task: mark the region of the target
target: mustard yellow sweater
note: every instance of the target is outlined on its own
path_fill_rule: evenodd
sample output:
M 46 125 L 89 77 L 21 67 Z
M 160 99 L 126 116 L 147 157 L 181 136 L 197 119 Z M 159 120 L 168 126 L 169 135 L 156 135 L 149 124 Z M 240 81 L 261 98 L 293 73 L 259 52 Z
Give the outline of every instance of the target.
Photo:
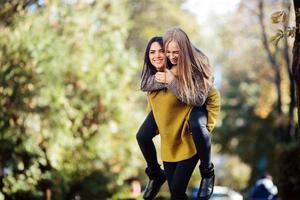
M 188 105 L 183 103 L 177 99 L 175 95 L 169 90 L 162 90 L 149 93 L 149 101 L 158 129 L 158 131 L 161 137 L 161 157 L 163 161 L 171 162 L 175 162 L 187 159 L 191 157 L 196 154 L 196 150 L 191 133 L 190 134 L 188 124 L 189 120 L 189 116 L 193 106 Z M 214 88 L 212 88 L 209 93 L 206 102 L 206 107 L 208 111 L 208 122 L 207 126 L 209 131 L 212 131 L 216 123 L 217 117 L 219 113 L 220 107 L 220 95 L 218 91 Z
M 212 87 L 209 92 L 205 104 L 206 108 L 208 112 L 208 118 L 207 127 L 210 133 L 211 132 L 212 132 L 217 122 L 218 117 L 220 112 L 221 101 L 220 92 L 214 87 Z

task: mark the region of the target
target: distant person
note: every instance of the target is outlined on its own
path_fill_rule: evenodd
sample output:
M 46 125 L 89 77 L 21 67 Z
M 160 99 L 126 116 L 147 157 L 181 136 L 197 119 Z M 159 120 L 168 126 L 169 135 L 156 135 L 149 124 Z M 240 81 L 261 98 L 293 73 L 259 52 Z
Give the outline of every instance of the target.
M 272 176 L 270 174 L 266 173 L 259 179 L 257 181 L 251 192 L 250 199 L 253 200 L 278 200 L 278 190 L 276 186 L 273 182 L 272 180 Z

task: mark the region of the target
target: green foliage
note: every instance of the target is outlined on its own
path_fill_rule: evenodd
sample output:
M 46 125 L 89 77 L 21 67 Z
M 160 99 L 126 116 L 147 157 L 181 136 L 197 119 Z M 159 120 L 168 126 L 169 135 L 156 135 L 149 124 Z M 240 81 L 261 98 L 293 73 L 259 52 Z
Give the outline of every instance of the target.
M 106 199 L 106 198 L 111 196 L 117 191 L 115 187 L 113 191 L 110 187 L 112 186 L 112 182 L 117 180 L 112 180 L 112 174 L 107 173 L 103 173 L 103 171 L 92 171 L 91 173 L 86 176 L 74 178 L 73 182 L 71 183 L 69 192 L 66 196 L 66 199 L 71 199 L 77 196 L 84 200 L 95 199 Z
M 254 182 L 257 176 L 265 170 L 274 171 L 274 162 L 273 155 L 277 136 L 276 134 L 278 130 L 274 125 L 275 117 L 274 113 L 270 114 L 266 117 L 262 117 L 258 115 L 255 110 L 258 105 L 260 93 L 258 85 L 250 79 L 247 80 L 247 73 L 231 70 L 231 73 L 226 74 L 227 80 L 222 89 L 223 94 L 222 117 L 222 126 L 216 130 L 216 133 L 213 140 L 221 146 L 221 152 L 226 152 L 232 154 L 238 154 L 242 161 L 248 164 L 252 167 L 252 174 L 250 182 Z
M 16 19 L 21 16 L 22 16 L 26 13 L 26 9 L 33 5 L 39 5 L 38 2 L 38 0 L 1 0 L 0 3 L 0 24 L 3 25 L 11 25 L 14 21 Z
M 188 34 L 191 38 L 194 44 L 195 43 L 199 42 L 199 35 L 202 33 L 199 30 L 199 25 L 196 21 L 194 16 L 186 10 L 182 10 L 183 4 L 187 1 L 183 0 L 167 0 L 163 1 L 157 0 L 129 0 L 129 8 L 131 12 L 130 19 L 131 17 L 131 25 L 129 37 L 127 41 L 127 46 L 134 46 L 139 54 L 143 53 L 148 40 L 152 37 L 156 35 L 160 35 L 162 36 L 167 29 L 174 26 L 179 26 L 183 28 Z
M 86 181 L 92 183 L 92 169 L 98 173 L 107 173 L 106 181 L 113 183 L 107 188 L 103 188 L 90 195 L 110 195 L 130 173 L 119 174 L 120 170 L 128 173 L 131 160 L 131 145 L 134 140 L 133 134 L 137 125 L 126 122 L 126 118 L 134 118 L 130 113 L 134 103 L 129 93 L 132 89 L 130 82 L 137 65 L 134 53 L 126 49 L 124 45 L 127 35 L 128 16 L 125 10 L 119 9 L 126 4 L 115 1 L 103 1 L 99 3 L 87 3 L 69 4 L 61 2 L 54 2 L 46 5 L 38 10 L 30 12 L 15 22 L 13 26 L 3 28 L 0 36 L 1 52 L 1 85 L 0 89 L 1 95 L 0 125 L 1 135 L 1 172 L 6 172 L 0 176 L 3 182 L 2 188 L 4 195 L 11 198 L 24 199 L 42 198 L 47 188 L 56 191 L 52 196 L 56 199 L 62 199 L 65 193 L 70 193 L 73 189 L 72 181 Z M 93 183 L 101 185 L 99 176 Z M 87 178 L 76 179 L 72 177 L 80 176 Z
M 267 171 L 275 175 L 276 165 L 274 156 L 275 152 L 276 144 L 280 142 L 287 133 L 285 128 L 288 120 L 287 112 L 290 101 L 289 96 L 289 81 L 287 78 L 287 72 L 284 66 L 285 60 L 281 53 L 273 45 L 269 45 L 269 50 L 276 61 L 280 63 L 282 104 L 283 112 L 282 117 L 276 112 L 277 92 L 275 86 L 275 69 L 270 65 L 270 61 L 263 42 L 261 28 L 258 22 L 258 13 L 253 11 L 258 9 L 258 2 L 242 1 L 239 9 L 218 33 L 221 39 L 222 52 L 218 57 L 222 66 L 223 77 L 221 89 L 222 99 L 222 121 L 214 136 L 215 141 L 221 145 L 221 152 L 227 152 L 233 154 L 237 154 L 245 163 L 249 164 L 252 169 L 250 184 L 254 182 L 262 172 Z M 275 4 L 270 1 L 264 1 L 264 14 L 268 13 L 273 8 L 279 5 Z M 268 35 L 275 28 L 265 19 L 265 30 Z M 281 43 L 279 49 L 284 49 Z M 246 18 L 241 18 L 241 16 L 249 16 Z

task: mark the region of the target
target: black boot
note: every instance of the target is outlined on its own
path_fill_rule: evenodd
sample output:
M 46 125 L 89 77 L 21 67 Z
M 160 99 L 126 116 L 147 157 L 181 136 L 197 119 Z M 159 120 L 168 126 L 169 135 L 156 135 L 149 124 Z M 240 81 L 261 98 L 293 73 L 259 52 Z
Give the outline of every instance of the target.
M 205 169 L 200 166 L 201 180 L 200 187 L 198 193 L 198 199 L 201 200 L 208 200 L 211 196 L 213 192 L 215 178 L 214 171 L 214 166 L 212 163 L 210 167 Z
M 151 172 L 147 167 L 145 171 L 149 178 L 150 179 L 144 191 L 143 198 L 149 200 L 151 200 L 155 198 L 155 197 L 158 193 L 161 187 L 166 180 L 166 178 L 165 174 L 163 170 L 159 168 L 157 171 L 153 172 Z

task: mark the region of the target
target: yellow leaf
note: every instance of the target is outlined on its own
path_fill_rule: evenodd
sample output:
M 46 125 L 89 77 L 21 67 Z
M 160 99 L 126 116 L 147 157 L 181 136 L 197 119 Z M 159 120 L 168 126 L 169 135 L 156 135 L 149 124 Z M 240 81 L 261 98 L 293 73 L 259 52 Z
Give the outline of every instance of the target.
M 278 12 L 274 12 L 271 16 L 271 19 L 273 24 L 276 24 L 280 22 L 285 22 L 287 17 L 287 13 L 286 15 L 285 11 L 276 11 Z

